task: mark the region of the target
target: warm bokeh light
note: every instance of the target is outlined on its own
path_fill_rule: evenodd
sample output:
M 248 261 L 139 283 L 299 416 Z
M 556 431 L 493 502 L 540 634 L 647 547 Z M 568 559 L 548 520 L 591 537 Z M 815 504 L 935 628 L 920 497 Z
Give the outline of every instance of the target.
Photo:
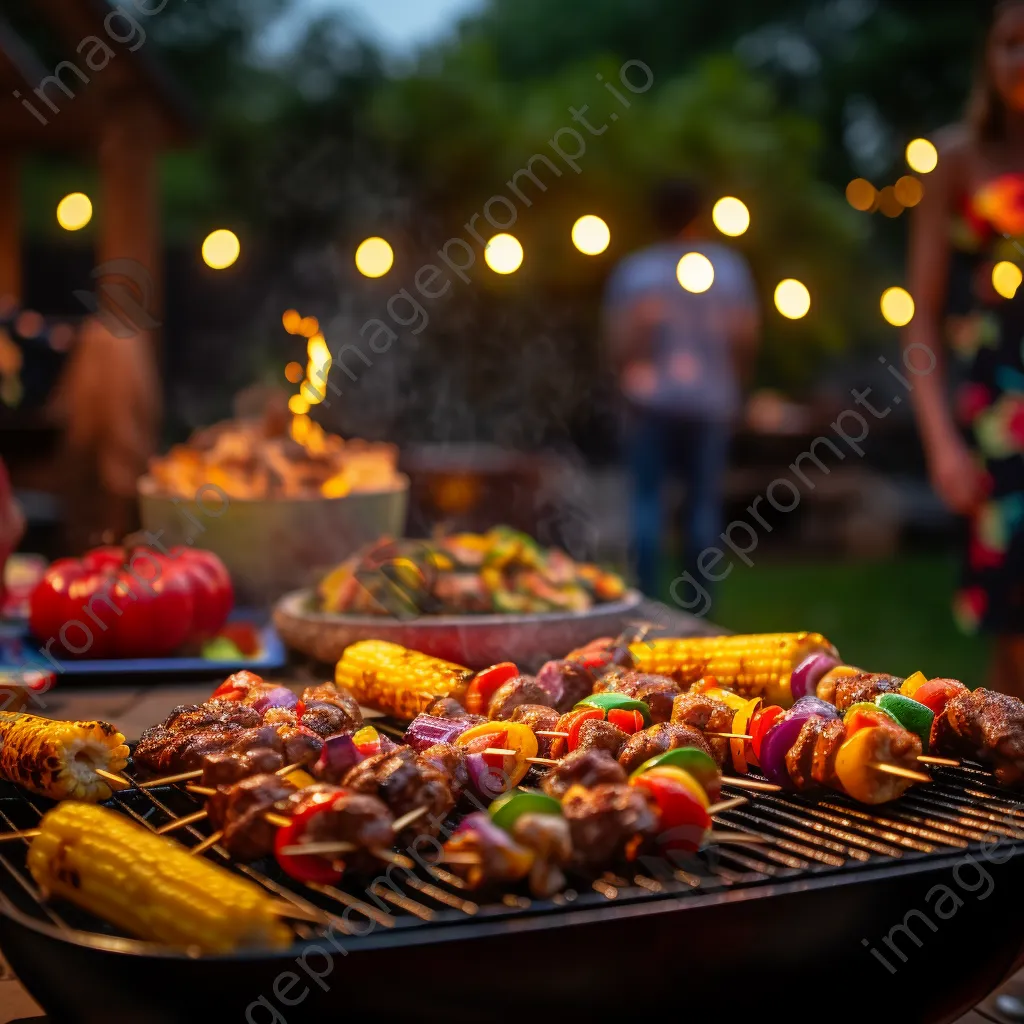
M 846 198 L 851 206 L 861 212 L 871 212 L 875 207 L 877 200 L 877 191 L 872 183 L 863 178 L 856 178 L 849 182 L 846 189 Z
M 218 270 L 226 269 L 235 263 L 240 254 L 240 242 L 235 233 L 227 229 L 218 229 L 209 234 L 204 241 L 202 247 L 202 256 L 205 263 L 213 269 Z
M 713 221 L 718 230 L 727 236 L 734 237 L 741 235 L 748 230 L 750 222 L 749 210 L 742 201 L 734 197 L 723 197 L 715 203 L 712 213 Z
M 677 265 L 676 276 L 681 286 L 688 291 L 699 294 L 707 291 L 711 286 L 714 280 L 714 267 L 709 258 L 700 253 L 692 252 L 683 256 Z
M 357 248 L 355 254 L 355 264 L 359 272 L 364 276 L 370 278 L 378 278 L 386 275 L 393 265 L 394 261 L 394 253 L 390 244 L 384 239 L 378 236 L 366 238 Z
M 885 216 L 891 218 L 898 218 L 904 211 L 904 207 L 898 198 L 894 186 L 887 186 L 878 192 L 877 201 L 877 209 Z
M 800 319 L 808 313 L 811 303 L 811 298 L 808 288 L 801 282 L 794 279 L 785 279 L 779 283 L 775 290 L 774 297 L 775 305 L 781 314 L 790 319 Z
M 597 255 L 605 251 L 610 243 L 610 229 L 603 219 L 595 215 L 583 215 L 575 222 L 572 229 L 572 241 L 576 248 L 585 255 Z
M 310 361 L 320 368 L 328 368 L 332 365 L 332 360 L 329 349 L 322 334 L 317 334 L 308 340 L 307 349 L 307 353 Z
M 282 323 L 285 330 L 290 334 L 297 334 L 302 318 L 296 309 L 290 309 L 285 311 L 282 317 Z
M 303 416 L 309 412 L 309 403 L 300 395 L 293 395 L 289 398 L 288 405 L 289 410 L 296 416 Z
M 309 339 L 307 346 L 308 362 L 306 374 L 307 379 L 302 388 L 302 394 L 311 405 L 321 403 L 326 397 L 326 380 L 332 365 L 332 359 L 323 334 L 317 334 Z
M 309 316 L 301 318 L 297 328 L 296 333 L 307 338 L 311 338 L 319 332 L 320 328 L 319 322 L 316 317 Z
M 77 192 L 65 196 L 57 206 L 56 217 L 60 226 L 67 231 L 76 231 L 82 229 L 91 221 L 93 213 L 93 205 L 88 196 L 81 192 Z
M 992 272 L 992 283 L 995 290 L 1000 296 L 1006 299 L 1013 299 L 1024 277 L 1020 268 L 1014 263 L 1007 261 L 1001 261 L 994 266 Z
M 924 188 L 919 179 L 910 175 L 905 175 L 898 179 L 894 186 L 894 192 L 897 199 L 904 207 L 911 208 L 920 203 L 924 195 Z
M 938 154 L 936 148 L 928 139 L 918 138 L 910 142 L 906 149 L 906 160 L 911 169 L 918 173 L 925 174 L 934 170 L 938 162 Z
M 285 376 L 288 381 L 293 384 L 297 384 L 304 378 L 304 371 L 300 363 L 293 361 L 287 364 L 285 368 Z
M 881 297 L 881 311 L 884 318 L 889 324 L 898 327 L 903 327 L 912 320 L 915 312 L 915 306 L 912 296 L 903 287 L 890 287 L 884 291 Z
M 524 260 L 524 251 L 522 245 L 514 235 L 502 233 L 491 238 L 484 249 L 484 257 L 487 264 L 494 272 L 501 274 L 511 274 L 518 270 Z

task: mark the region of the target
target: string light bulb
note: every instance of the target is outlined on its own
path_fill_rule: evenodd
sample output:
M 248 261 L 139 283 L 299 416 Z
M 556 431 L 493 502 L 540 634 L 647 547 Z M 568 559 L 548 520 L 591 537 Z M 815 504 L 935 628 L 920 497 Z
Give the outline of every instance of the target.
M 915 313 L 915 303 L 910 293 L 903 288 L 898 286 L 887 288 L 881 296 L 881 311 L 884 318 L 891 326 L 902 327 L 906 325 L 912 320 Z
M 683 256 L 677 264 L 676 275 L 680 285 L 686 290 L 692 293 L 699 294 L 706 292 L 713 284 L 715 274 L 713 265 L 710 259 L 702 253 L 692 252 Z
M 713 222 L 719 231 L 728 236 L 735 237 L 742 235 L 748 230 L 750 222 L 750 215 L 747 207 L 740 199 L 733 197 L 723 197 L 716 202 L 713 208 L 712 215 Z
M 778 284 L 775 290 L 774 299 L 776 307 L 783 316 L 795 320 L 806 316 L 810 309 L 811 303 L 810 292 L 803 283 L 795 279 L 785 279 Z

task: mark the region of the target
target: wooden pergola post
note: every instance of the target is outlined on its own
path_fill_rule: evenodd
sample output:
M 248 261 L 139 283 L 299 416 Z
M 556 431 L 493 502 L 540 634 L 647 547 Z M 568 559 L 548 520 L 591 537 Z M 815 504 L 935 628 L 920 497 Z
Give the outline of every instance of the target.
M 137 325 L 141 334 L 161 319 L 161 244 L 159 198 L 159 155 L 161 144 L 159 113 L 150 99 L 123 98 L 110 106 L 102 125 L 98 153 L 101 210 L 97 249 L 98 269 L 112 263 L 116 268 L 121 261 L 131 261 L 135 269 L 110 271 L 109 276 L 128 280 L 147 316 Z M 96 284 L 98 298 L 103 299 L 103 279 L 105 272 L 101 269 Z
M 22 293 L 20 183 L 20 157 L 14 150 L 0 149 L 0 299 L 10 298 L 19 302 Z

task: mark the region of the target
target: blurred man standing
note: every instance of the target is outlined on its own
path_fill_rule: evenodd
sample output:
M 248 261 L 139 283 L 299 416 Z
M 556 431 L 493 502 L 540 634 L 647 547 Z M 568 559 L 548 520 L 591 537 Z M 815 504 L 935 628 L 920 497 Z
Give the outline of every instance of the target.
M 731 426 L 741 410 L 741 384 L 751 371 L 759 337 L 760 315 L 753 278 L 745 258 L 722 243 L 704 240 L 700 228 L 704 213 L 701 193 L 691 181 L 671 181 L 660 186 L 652 196 L 655 223 L 663 241 L 628 256 L 614 271 L 607 289 L 604 311 L 612 364 L 629 411 L 629 459 L 632 476 L 632 531 L 638 583 L 647 594 L 657 593 L 662 550 L 663 484 L 671 472 L 685 483 L 684 568 L 697 579 L 699 555 L 718 543 L 722 529 L 722 483 L 727 461 Z M 689 253 L 703 254 L 713 267 L 713 283 L 699 294 L 682 287 L 678 273 L 679 261 Z

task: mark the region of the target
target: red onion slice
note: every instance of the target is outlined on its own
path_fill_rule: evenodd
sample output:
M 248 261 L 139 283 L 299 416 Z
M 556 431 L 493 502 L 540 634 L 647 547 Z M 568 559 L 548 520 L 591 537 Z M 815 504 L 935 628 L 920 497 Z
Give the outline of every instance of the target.
M 841 663 L 839 659 L 827 653 L 819 652 L 806 657 L 793 671 L 790 678 L 790 686 L 792 697 L 794 701 L 806 696 L 813 696 L 816 691 L 817 684 L 826 673 Z
M 320 780 L 337 784 L 349 770 L 364 759 L 349 734 L 338 734 L 325 740 L 318 760 L 314 766 L 313 773 Z
M 264 691 L 251 705 L 258 713 L 262 714 L 273 707 L 293 709 L 297 706 L 299 699 L 289 688 L 277 686 Z
M 404 742 L 418 752 L 422 751 L 438 743 L 453 743 L 456 738 L 477 722 L 472 719 L 454 718 L 442 718 L 421 713 L 410 723 L 404 735 Z

